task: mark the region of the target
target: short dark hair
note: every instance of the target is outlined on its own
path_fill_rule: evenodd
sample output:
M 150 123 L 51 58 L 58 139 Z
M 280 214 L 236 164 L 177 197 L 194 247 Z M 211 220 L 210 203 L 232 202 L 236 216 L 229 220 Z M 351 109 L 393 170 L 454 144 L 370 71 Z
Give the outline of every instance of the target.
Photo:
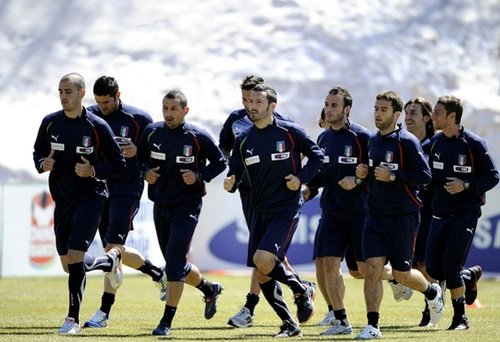
M 170 91 L 164 96 L 164 99 L 173 99 L 178 101 L 182 108 L 185 108 L 187 105 L 187 98 L 183 92 L 177 89 L 174 89 Z
M 455 124 L 460 124 L 463 112 L 463 104 L 462 100 L 452 95 L 446 95 L 438 98 L 437 103 L 441 104 L 445 107 L 447 114 L 454 112 L 456 113 L 455 120 Z
M 326 117 L 325 111 L 324 108 L 321 111 L 320 115 L 319 126 L 320 128 L 324 128 L 324 127 L 323 123 Z
M 431 117 L 433 110 L 431 102 L 426 99 L 422 97 L 418 96 L 419 97 L 415 97 L 410 100 L 404 105 L 404 107 L 405 111 L 407 107 L 412 104 L 420 104 L 422 109 L 422 115 L 425 116 Z M 432 120 L 428 120 L 426 124 L 426 138 L 430 138 L 435 135 L 435 129 Z
M 68 81 L 74 85 L 75 85 L 76 89 L 79 90 L 84 89 L 86 88 L 85 81 L 83 77 L 83 76 L 78 73 L 74 72 L 72 72 L 63 76 L 60 81 Z
M 264 83 L 264 79 L 261 77 L 254 75 L 250 75 L 245 77 L 240 85 L 241 90 L 251 90 L 258 84 Z
M 104 96 L 108 95 L 114 98 L 118 92 L 119 91 L 119 87 L 118 83 L 114 77 L 108 76 L 101 76 L 96 80 L 94 84 L 93 91 L 94 95 L 99 96 Z
M 376 97 L 376 100 L 383 100 L 390 101 L 394 112 L 401 112 L 403 109 L 403 100 L 402 98 L 397 92 L 393 91 L 387 91 L 379 93 Z
M 252 91 L 263 92 L 265 93 L 269 104 L 272 103 L 277 103 L 277 95 L 275 90 L 270 86 L 264 83 L 259 83 L 261 84 L 257 84 L 253 89 L 252 87 Z
M 348 90 L 345 88 L 338 86 L 336 86 L 329 90 L 328 96 L 329 95 L 338 95 L 343 96 L 344 108 L 347 107 L 352 107 L 352 97 Z M 349 114 L 350 113 L 346 114 L 349 115 Z

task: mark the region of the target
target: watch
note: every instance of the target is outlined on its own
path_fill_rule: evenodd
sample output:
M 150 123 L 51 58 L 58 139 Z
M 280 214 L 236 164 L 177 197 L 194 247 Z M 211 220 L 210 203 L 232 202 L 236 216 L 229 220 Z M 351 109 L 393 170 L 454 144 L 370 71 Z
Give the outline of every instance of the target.
M 391 172 L 390 176 L 389 177 L 389 182 L 394 182 L 396 180 L 396 176 L 395 174 Z
M 464 190 L 469 190 L 470 186 L 470 185 L 469 181 L 465 181 L 463 182 Z

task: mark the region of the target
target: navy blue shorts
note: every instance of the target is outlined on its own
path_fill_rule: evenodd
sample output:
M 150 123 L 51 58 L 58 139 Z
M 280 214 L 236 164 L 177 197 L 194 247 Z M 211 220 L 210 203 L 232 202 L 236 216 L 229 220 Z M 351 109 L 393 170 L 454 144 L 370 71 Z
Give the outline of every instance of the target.
M 387 261 L 390 261 L 392 268 L 398 271 L 405 272 L 411 270 L 412 266 L 414 248 L 420 217 L 420 212 L 391 216 L 367 214 L 362 240 L 363 256 L 364 260 L 374 257 L 387 257 Z
M 113 244 L 124 245 L 127 237 L 130 230 L 133 230 L 133 220 L 139 209 L 139 199 L 131 196 L 121 196 L 117 197 L 108 198 L 105 203 L 99 227 L 99 232 L 104 248 L 107 243 Z
M 247 260 L 247 266 L 251 267 L 255 267 L 253 260 L 253 256 L 257 250 L 263 250 L 275 254 L 278 259 L 283 261 L 286 255 L 292 239 L 297 227 L 299 219 L 299 212 L 295 211 L 279 212 L 253 212 L 251 219 L 250 232 Z
M 200 199 L 173 206 L 155 204 L 153 209 L 154 215 L 154 221 L 159 245 L 166 263 L 166 273 L 168 281 L 184 281 L 186 274 L 187 257 L 190 247 L 192 238 L 197 225 L 202 206 L 202 200 Z
M 345 261 L 348 269 L 352 271 L 359 271 L 358 266 L 358 265 L 355 258 L 354 253 L 350 247 L 346 250 L 345 257 Z
M 433 217 L 428 237 L 426 255 L 426 268 L 429 275 L 433 278 L 441 281 L 446 280 L 448 289 L 453 289 L 463 286 L 463 281 L 460 272 L 464 266 L 475 232 L 478 220 L 481 214 L 480 208 L 473 208 L 473 209 L 462 211 L 450 217 L 444 218 Z
M 239 191 L 241 203 L 242 203 L 242 209 L 245 220 L 247 227 L 250 227 L 250 223 L 252 212 L 250 203 L 251 201 L 251 197 L 249 192 L 245 191 Z
M 414 256 L 413 261 L 415 265 L 418 262 L 425 262 L 425 255 L 428 236 L 429 231 L 432 218 L 432 213 L 427 212 L 425 213 L 421 212 L 421 222 L 418 231 L 415 246 Z
M 343 258 L 349 247 L 354 255 L 355 260 L 362 261 L 362 248 L 361 244 L 362 236 L 362 231 L 365 221 L 365 215 L 355 215 L 347 217 L 342 217 L 323 211 L 321 217 L 318 228 L 315 235 L 313 258 L 320 257 L 339 257 Z
M 91 197 L 84 197 L 73 200 L 56 202 L 54 213 L 54 229 L 56 244 L 58 255 L 67 255 L 69 249 L 86 252 L 94 239 L 98 226 L 104 202 L 104 198 L 93 196 Z

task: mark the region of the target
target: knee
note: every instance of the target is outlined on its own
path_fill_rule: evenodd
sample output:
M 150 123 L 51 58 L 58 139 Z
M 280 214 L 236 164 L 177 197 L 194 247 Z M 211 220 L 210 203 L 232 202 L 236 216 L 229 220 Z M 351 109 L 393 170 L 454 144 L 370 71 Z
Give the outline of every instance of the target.
M 253 261 L 257 269 L 261 272 L 266 275 L 270 273 L 274 267 L 276 259 L 274 255 L 268 252 L 262 251 L 256 251 L 253 257 Z
M 403 284 L 407 283 L 407 280 L 409 276 L 410 272 L 402 272 L 394 270 L 392 271 L 394 279 L 394 280 L 399 283 Z

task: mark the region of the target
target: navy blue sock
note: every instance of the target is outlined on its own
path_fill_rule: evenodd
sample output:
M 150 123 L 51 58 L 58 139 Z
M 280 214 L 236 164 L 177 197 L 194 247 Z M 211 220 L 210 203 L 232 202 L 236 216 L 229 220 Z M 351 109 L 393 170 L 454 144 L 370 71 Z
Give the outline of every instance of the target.
M 68 278 L 69 300 L 69 304 L 68 317 L 74 318 L 76 323 L 79 323 L 80 308 L 83 297 L 83 292 L 85 287 L 86 281 L 85 271 L 84 267 L 83 262 L 80 262 L 72 264 L 68 264 L 69 277 Z
M 275 311 L 282 321 L 289 320 L 287 321 L 293 322 L 293 319 L 289 309 L 282 295 L 282 290 L 279 284 L 276 280 L 272 279 L 265 283 L 260 284 L 260 287 L 264 296 L 273 309 Z
M 295 274 L 290 271 L 284 266 L 282 262 L 276 260 L 275 266 L 268 275 L 270 277 L 286 285 L 291 289 L 294 294 L 302 294 L 305 292 L 305 288 Z

